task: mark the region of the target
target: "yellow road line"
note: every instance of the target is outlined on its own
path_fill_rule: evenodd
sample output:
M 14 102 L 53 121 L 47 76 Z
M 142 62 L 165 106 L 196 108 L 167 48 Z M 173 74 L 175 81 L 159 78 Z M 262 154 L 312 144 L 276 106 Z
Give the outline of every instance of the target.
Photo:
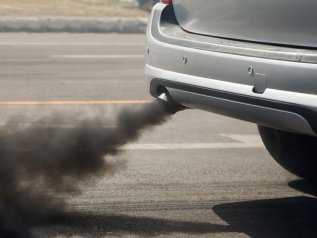
M 152 102 L 149 100 L 98 100 L 86 101 L 82 101 L 78 100 L 80 101 L 0 101 L 0 105 L 119 105 L 138 104 L 147 104 Z

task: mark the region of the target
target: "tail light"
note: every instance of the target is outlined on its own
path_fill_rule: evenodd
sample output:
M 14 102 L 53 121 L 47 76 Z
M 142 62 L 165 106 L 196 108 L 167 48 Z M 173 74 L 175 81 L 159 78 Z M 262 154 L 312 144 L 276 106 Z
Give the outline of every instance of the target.
M 173 2 L 173 0 L 159 0 L 162 2 L 160 3 L 168 4 L 172 4 Z

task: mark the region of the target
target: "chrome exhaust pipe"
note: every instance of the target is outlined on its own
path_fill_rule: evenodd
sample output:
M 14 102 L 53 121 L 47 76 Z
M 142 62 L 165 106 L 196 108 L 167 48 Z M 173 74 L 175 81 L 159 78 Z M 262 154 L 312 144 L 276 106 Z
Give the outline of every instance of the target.
M 169 92 L 165 92 L 161 94 L 160 94 L 158 98 L 157 99 L 160 104 L 164 105 L 165 108 L 169 113 L 174 114 L 179 111 L 181 111 L 187 108 L 181 105 L 176 103 L 168 93 Z

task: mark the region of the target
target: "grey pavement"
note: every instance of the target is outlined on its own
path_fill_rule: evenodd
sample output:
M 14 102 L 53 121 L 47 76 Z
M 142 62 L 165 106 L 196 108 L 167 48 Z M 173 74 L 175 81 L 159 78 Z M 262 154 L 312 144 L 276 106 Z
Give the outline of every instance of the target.
M 255 125 L 245 122 L 198 110 L 187 110 L 176 114 L 165 124 L 145 132 L 138 140 L 127 146 L 118 157 L 128 161 L 128 167 L 114 175 L 103 178 L 96 184 L 83 187 L 82 194 L 67 197 L 67 212 L 65 221 L 36 226 L 31 230 L 35 237 L 177 237 L 315 237 L 316 233 L 317 204 L 315 188 L 285 171 L 272 160 L 260 141 Z M 105 124 L 112 123 L 113 116 L 128 105 L 23 105 L 19 104 L 1 105 L 1 102 L 12 102 L 92 100 L 151 100 L 143 74 L 144 58 L 144 35 L 94 34 L 0 34 L 0 125 L 4 125 L 12 115 L 18 115 L 22 123 L 28 123 L 54 113 L 76 115 L 80 118 L 90 117 L 102 113 L 105 117 Z M 69 121 L 68 126 L 74 122 Z
M 146 29 L 147 23 L 147 18 L 96 18 L 74 17 L 55 17 L 51 18 L 37 17 L 0 17 L 0 32 L 59 32 L 100 33 L 144 33 Z

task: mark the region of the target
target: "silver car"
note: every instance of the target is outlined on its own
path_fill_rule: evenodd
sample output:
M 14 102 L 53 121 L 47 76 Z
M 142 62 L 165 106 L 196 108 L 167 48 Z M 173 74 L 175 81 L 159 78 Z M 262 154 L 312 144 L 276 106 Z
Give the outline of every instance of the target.
M 168 102 L 169 108 L 176 111 L 185 107 L 205 110 L 248 121 L 258 124 L 260 134 L 266 147 L 276 161 L 290 171 L 302 177 L 317 181 L 317 37 L 317 1 L 313 0 L 235 0 L 162 0 L 153 8 L 147 31 L 147 57 L 145 72 L 149 81 L 151 94 Z

